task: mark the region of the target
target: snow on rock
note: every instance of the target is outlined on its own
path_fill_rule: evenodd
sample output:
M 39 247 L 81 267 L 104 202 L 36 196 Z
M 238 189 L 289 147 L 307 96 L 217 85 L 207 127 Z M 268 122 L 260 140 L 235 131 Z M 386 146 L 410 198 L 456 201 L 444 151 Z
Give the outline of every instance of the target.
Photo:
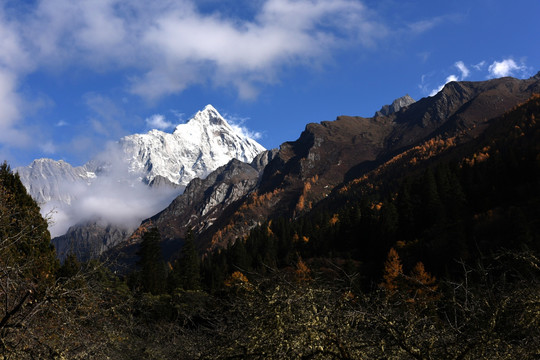
M 50 215 L 54 224 L 51 232 L 53 236 L 61 235 L 71 226 L 81 222 L 94 221 L 99 215 L 100 200 L 106 200 L 125 209 L 127 214 L 135 206 L 123 197 L 139 197 L 142 192 L 153 198 L 157 197 L 139 189 L 143 184 L 150 185 L 155 183 L 166 184 L 177 196 L 193 178 L 203 178 L 216 169 L 234 159 L 249 163 L 259 154 L 265 150 L 260 144 L 235 130 L 219 113 L 214 107 L 208 105 L 185 124 L 178 125 L 172 134 L 157 130 L 152 130 L 145 134 L 137 134 L 124 137 L 97 157 L 81 167 L 74 167 L 62 160 L 42 159 L 35 160 L 28 166 L 15 169 L 29 193 L 41 206 L 43 215 Z M 142 199 L 139 207 L 157 212 L 169 204 L 171 196 L 163 193 L 163 188 L 154 190 L 163 200 L 162 208 L 155 210 L 157 205 L 147 206 Z M 138 213 L 139 221 L 154 214 Z M 91 206 L 87 204 L 93 204 L 91 213 L 85 209 Z M 107 217 L 110 213 L 104 212 L 100 216 Z
M 163 177 L 174 183 L 184 187 L 194 178 L 207 176 L 210 172 L 225 164 L 234 158 L 244 162 L 250 162 L 256 156 L 265 149 L 255 141 L 244 137 L 232 128 L 213 106 L 207 105 L 204 110 L 200 111 L 187 123 L 178 125 L 172 134 L 157 130 L 153 130 L 145 134 L 139 134 L 127 136 L 121 139 L 119 143 L 123 150 L 130 172 L 144 174 L 144 182 L 149 183 L 157 176 Z

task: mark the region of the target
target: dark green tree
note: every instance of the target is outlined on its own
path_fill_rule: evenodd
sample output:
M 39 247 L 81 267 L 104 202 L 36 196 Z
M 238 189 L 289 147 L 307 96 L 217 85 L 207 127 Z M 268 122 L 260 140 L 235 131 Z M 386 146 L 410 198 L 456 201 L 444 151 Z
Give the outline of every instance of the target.
M 137 253 L 139 260 L 136 264 L 140 267 L 139 278 L 139 284 L 143 292 L 148 292 L 156 295 L 164 292 L 166 288 L 166 273 L 165 264 L 162 258 L 160 243 L 161 241 L 161 237 L 159 231 L 155 226 L 143 235 L 139 251 Z
M 195 247 L 193 232 L 189 229 L 186 236 L 185 242 L 181 250 L 180 257 L 175 263 L 172 274 L 170 274 L 169 285 L 173 290 L 176 288 L 182 288 L 185 290 L 197 290 L 201 288 L 201 281 L 200 272 L 201 262 L 197 251 Z

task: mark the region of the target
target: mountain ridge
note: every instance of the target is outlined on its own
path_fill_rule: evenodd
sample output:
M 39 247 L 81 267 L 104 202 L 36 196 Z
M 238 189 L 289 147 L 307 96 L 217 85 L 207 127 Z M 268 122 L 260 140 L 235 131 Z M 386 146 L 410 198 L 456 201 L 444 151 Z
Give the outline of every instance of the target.
M 62 235 L 54 241 L 58 249 L 77 249 L 76 242 L 106 245 L 89 245 L 84 247 L 99 249 L 98 253 L 110 245 L 118 243 L 119 234 L 129 234 L 141 220 L 164 208 L 194 178 L 204 178 L 215 169 L 226 164 L 231 158 L 249 162 L 265 149 L 255 141 L 234 129 L 212 105 L 207 105 L 187 122 L 176 126 L 173 132 L 169 133 L 154 129 L 142 134 L 134 134 L 123 137 L 104 152 L 80 167 L 74 167 L 62 160 L 38 159 L 28 166 L 15 169 L 31 196 L 40 203 L 44 215 L 51 213 L 54 223 L 50 229 L 54 237 Z M 101 214 L 110 214 L 106 208 L 111 202 L 111 197 L 118 200 L 116 206 L 131 203 L 127 212 L 136 213 L 130 219 L 124 218 L 114 221 Z M 147 209 L 141 200 L 137 204 L 133 198 L 145 196 L 152 204 Z M 109 225 L 117 226 L 113 230 Z M 104 224 L 105 228 L 97 229 Z
M 244 236 L 256 225 L 278 217 L 295 218 L 300 216 L 347 182 L 358 178 L 402 153 L 428 142 L 435 144 L 448 142 L 465 143 L 479 136 L 490 124 L 490 120 L 528 99 L 534 93 L 540 90 L 540 81 L 534 77 L 523 80 L 508 78 L 495 79 L 479 82 L 451 82 L 433 97 L 424 98 L 388 115 L 369 118 L 354 116 L 338 116 L 335 121 L 324 121 L 320 123 L 309 123 L 297 140 L 283 143 L 263 171 L 258 185 L 232 206 L 224 210 L 219 219 L 211 226 L 196 233 L 199 249 L 202 253 L 215 251 Z M 169 244 L 175 241 L 182 242 L 181 238 L 166 238 Z M 186 221 L 177 219 L 176 226 L 182 226 Z

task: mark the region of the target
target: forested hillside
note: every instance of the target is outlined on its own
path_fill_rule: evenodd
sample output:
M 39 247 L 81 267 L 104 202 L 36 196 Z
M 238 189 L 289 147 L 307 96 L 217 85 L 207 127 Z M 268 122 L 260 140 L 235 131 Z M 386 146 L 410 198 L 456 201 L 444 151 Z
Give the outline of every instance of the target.
M 162 255 L 160 230 L 153 228 L 142 234 L 136 268 L 127 275 L 117 276 L 106 269 L 115 261 L 80 263 L 71 255 L 62 266 L 54 258 L 45 221 L 40 217 L 38 208 L 6 164 L 1 168 L 1 275 L 0 352 L 4 358 L 227 359 L 355 359 L 378 358 L 407 359 L 534 359 L 540 357 L 540 179 L 540 96 L 536 96 L 491 121 L 481 136 L 465 143 L 435 136 L 390 157 L 382 165 L 337 187 L 309 211 L 267 221 L 223 249 L 201 257 L 197 251 L 195 234 L 189 231 L 182 250 L 167 262 Z

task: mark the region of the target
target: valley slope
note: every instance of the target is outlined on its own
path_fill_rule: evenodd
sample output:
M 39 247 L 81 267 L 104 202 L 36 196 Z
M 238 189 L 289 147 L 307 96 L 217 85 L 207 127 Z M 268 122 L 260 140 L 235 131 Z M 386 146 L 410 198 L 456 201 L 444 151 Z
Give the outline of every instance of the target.
M 340 116 L 334 121 L 325 121 L 321 123 L 309 123 L 297 141 L 283 143 L 264 168 L 255 186 L 242 187 L 243 191 L 231 191 L 231 199 L 221 195 L 219 203 L 210 200 L 216 188 L 232 189 L 247 181 L 245 177 L 225 177 L 222 182 L 194 183 L 165 210 L 144 222 L 128 243 L 123 244 L 116 249 L 121 252 L 136 245 L 142 232 L 151 226 L 157 226 L 161 233 L 169 256 L 181 247 L 185 233 L 189 227 L 194 230 L 199 250 L 204 253 L 227 247 L 237 239 L 245 238 L 253 228 L 277 218 L 296 219 L 310 212 L 321 200 L 336 196 L 345 184 L 358 182 L 385 169 L 395 169 L 391 176 L 398 178 L 408 171 L 406 163 L 399 158 L 428 163 L 434 156 L 472 141 L 480 136 L 492 125 L 492 121 L 517 105 L 526 101 L 535 93 L 540 93 L 540 73 L 529 79 L 502 78 L 479 82 L 450 82 L 437 95 L 414 102 L 407 100 L 402 107 L 396 106 L 394 111 L 379 112 L 372 118 L 349 116 Z M 205 207 L 185 212 L 185 208 L 190 198 L 201 199 L 194 194 L 206 194 Z M 376 180 L 370 186 L 386 186 Z M 215 173 L 212 178 L 219 179 L 219 173 Z M 253 185 L 255 177 L 254 172 L 251 179 Z

